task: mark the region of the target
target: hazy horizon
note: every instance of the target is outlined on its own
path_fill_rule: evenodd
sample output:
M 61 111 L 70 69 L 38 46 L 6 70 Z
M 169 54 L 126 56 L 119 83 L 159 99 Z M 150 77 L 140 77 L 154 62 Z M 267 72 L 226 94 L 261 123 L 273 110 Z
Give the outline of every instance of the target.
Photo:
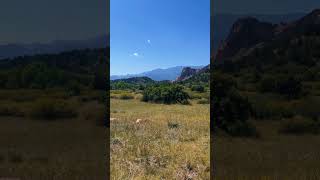
M 88 40 L 101 37 L 107 37 L 110 35 L 108 34 L 96 34 L 98 35 L 94 35 L 86 37 L 73 38 L 59 39 L 54 39 L 38 41 L 33 41 L 23 42 L 19 41 L 13 42 L 0 42 L 0 46 L 3 45 L 24 45 L 41 44 L 49 44 L 61 41 L 81 41 Z
M 110 76 L 121 76 L 130 75 L 134 75 L 143 73 L 152 71 L 161 69 L 162 70 L 171 69 L 169 68 L 184 67 L 200 67 L 204 66 L 203 67 L 209 64 L 211 62 L 207 62 L 209 63 L 205 65 L 179 65 L 175 66 L 163 67 L 159 67 L 151 69 L 147 69 L 143 71 L 135 72 L 131 73 L 119 74 L 110 74 Z
M 105 34 L 109 34 L 109 4 L 107 0 L 93 0 L 89 1 L 85 0 L 54 0 L 56 1 L 48 0 L 31 0 L 25 1 L 12 0 L 8 1 L 1 2 L 0 18 L 2 25 L 0 31 L 1 37 L 0 44 L 15 44 L 46 43 L 57 40 L 80 40 L 87 39 Z

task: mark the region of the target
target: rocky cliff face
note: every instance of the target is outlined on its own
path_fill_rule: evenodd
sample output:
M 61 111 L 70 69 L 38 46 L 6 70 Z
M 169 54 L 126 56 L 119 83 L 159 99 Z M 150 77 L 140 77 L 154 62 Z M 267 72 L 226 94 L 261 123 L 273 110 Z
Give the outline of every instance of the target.
M 318 10 L 315 10 L 310 13 L 302 18 L 298 20 L 288 24 L 280 31 L 278 33 L 277 37 L 280 38 L 284 38 L 301 35 L 302 34 L 311 34 L 320 33 L 320 9 L 316 9 Z
M 200 69 L 195 69 L 188 67 L 184 68 L 181 73 L 181 75 L 175 80 L 178 81 L 184 81 L 193 77 L 202 73 L 210 73 L 210 65 L 208 65 Z
M 183 68 L 183 69 L 180 76 L 175 80 L 178 81 L 182 81 L 187 79 L 191 77 L 196 74 L 198 70 L 196 69 L 194 69 L 190 67 L 187 67 Z
M 245 49 L 250 47 L 256 44 L 267 41 L 272 39 L 274 35 L 274 31 L 276 26 L 270 23 L 261 22 L 255 18 L 247 17 L 248 18 L 243 18 L 236 21 L 232 27 L 230 32 L 226 40 L 221 44 L 219 48 L 216 56 L 217 60 L 225 59 L 233 56 L 242 49 Z
M 216 54 L 214 62 L 218 64 L 222 63 L 238 54 L 238 53 L 249 49 L 259 44 L 264 44 L 276 40 L 281 40 L 285 39 L 290 38 L 304 34 L 316 33 L 320 33 L 320 9 L 316 9 L 307 15 L 296 21 L 289 23 L 273 24 L 265 22 L 262 22 L 252 17 L 242 18 L 236 21 L 233 25 L 228 36 L 225 41 L 221 43 L 219 48 Z

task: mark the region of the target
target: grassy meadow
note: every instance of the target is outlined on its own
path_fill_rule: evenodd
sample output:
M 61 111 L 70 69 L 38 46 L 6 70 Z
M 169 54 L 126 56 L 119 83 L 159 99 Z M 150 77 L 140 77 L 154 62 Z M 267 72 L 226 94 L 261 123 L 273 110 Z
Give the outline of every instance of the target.
M 140 101 L 142 96 L 139 92 L 134 92 L 122 90 L 113 90 L 111 93 L 111 123 L 110 127 L 111 135 L 110 149 L 111 153 L 111 179 L 176 179 L 210 179 L 210 145 L 209 140 L 210 136 L 209 132 L 209 104 L 195 98 L 190 101 L 190 105 L 173 104 L 169 105 L 145 102 Z M 207 93 L 198 93 L 200 97 Z
M 216 164 L 215 171 L 215 179 L 219 180 L 222 179 L 250 179 L 261 180 L 265 179 L 270 180 L 278 179 L 289 180 L 301 180 L 318 179 L 320 176 L 320 154 L 318 150 L 320 149 L 319 135 L 293 135 L 279 134 L 278 131 L 281 126 L 281 123 L 277 121 L 253 121 L 260 133 L 260 138 L 250 138 L 232 137 L 224 135 L 222 132 L 217 132 L 217 135 L 213 137 L 214 139 L 214 163 Z
M 215 179 L 220 180 L 230 179 L 231 180 L 237 179 L 242 180 L 272 180 L 276 179 L 287 180 L 300 180 L 319 179 L 320 175 L 320 155 L 319 151 L 320 146 L 319 105 L 318 89 L 305 89 L 309 91 L 309 94 L 302 97 L 288 100 L 287 98 L 276 94 L 260 93 L 256 91 L 248 90 L 240 92 L 248 98 L 251 105 L 253 114 L 248 118 L 248 123 L 252 125 L 256 131 L 258 135 L 250 137 L 236 136 L 232 136 L 224 131 L 217 129 L 217 133 L 213 135 L 213 148 Z
M 4 177 L 21 179 L 44 180 L 59 180 L 66 179 L 71 180 L 106 179 L 106 172 L 105 159 L 106 153 L 106 138 L 107 133 L 106 128 L 102 126 L 102 121 L 105 112 L 102 93 L 106 92 L 88 90 L 90 91 L 82 91 L 79 95 L 71 96 L 61 89 L 37 90 L 18 89 L 14 90 L 0 90 L 0 134 L 0 179 Z

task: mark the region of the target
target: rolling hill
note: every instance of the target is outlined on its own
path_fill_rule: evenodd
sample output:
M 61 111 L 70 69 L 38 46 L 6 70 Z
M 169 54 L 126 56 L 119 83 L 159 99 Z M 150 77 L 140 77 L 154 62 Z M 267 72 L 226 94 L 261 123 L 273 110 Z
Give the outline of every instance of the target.
M 109 48 L 103 48 L 101 49 L 88 49 L 68 51 L 55 54 L 47 54 L 23 56 L 12 58 L 4 59 L 0 61 L 0 88 L 8 89 L 27 88 L 41 88 L 64 87 L 71 84 L 77 83 L 83 86 L 100 88 L 103 89 L 107 89 L 107 78 L 109 62 Z
M 109 78 L 111 78 L 111 80 L 121 79 L 125 79 L 133 77 L 148 77 L 156 81 L 171 80 L 176 80 L 177 77 L 180 76 L 180 75 L 182 71 L 185 66 L 175 66 L 177 67 L 173 67 L 164 69 L 157 69 L 141 73 L 137 74 L 119 75 L 113 75 Z M 199 69 L 203 67 L 204 66 L 192 66 L 192 68 Z
M 86 49 L 90 49 L 103 48 L 109 46 L 108 35 L 102 35 L 95 37 L 91 38 L 82 40 L 59 40 L 53 41 L 49 43 L 42 43 L 20 44 L 19 43 L 13 44 L 6 44 L 0 45 L 0 59 L 11 58 L 20 56 L 24 56 L 28 55 L 28 56 L 40 54 L 54 54 L 63 52 L 68 51 Z

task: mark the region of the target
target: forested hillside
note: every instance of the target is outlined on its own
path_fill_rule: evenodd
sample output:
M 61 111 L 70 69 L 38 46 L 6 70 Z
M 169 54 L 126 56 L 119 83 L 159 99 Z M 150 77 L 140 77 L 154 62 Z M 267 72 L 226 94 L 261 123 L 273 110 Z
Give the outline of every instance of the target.
M 64 87 L 71 84 L 77 84 L 81 86 L 98 88 L 102 88 L 106 89 L 107 85 L 108 65 L 109 51 L 108 49 L 88 49 L 84 50 L 77 50 L 55 54 L 48 54 L 29 56 L 23 56 L 10 59 L 6 59 L 0 60 L 0 88 L 11 89 L 23 88 L 32 89 L 39 89 L 59 87 Z

